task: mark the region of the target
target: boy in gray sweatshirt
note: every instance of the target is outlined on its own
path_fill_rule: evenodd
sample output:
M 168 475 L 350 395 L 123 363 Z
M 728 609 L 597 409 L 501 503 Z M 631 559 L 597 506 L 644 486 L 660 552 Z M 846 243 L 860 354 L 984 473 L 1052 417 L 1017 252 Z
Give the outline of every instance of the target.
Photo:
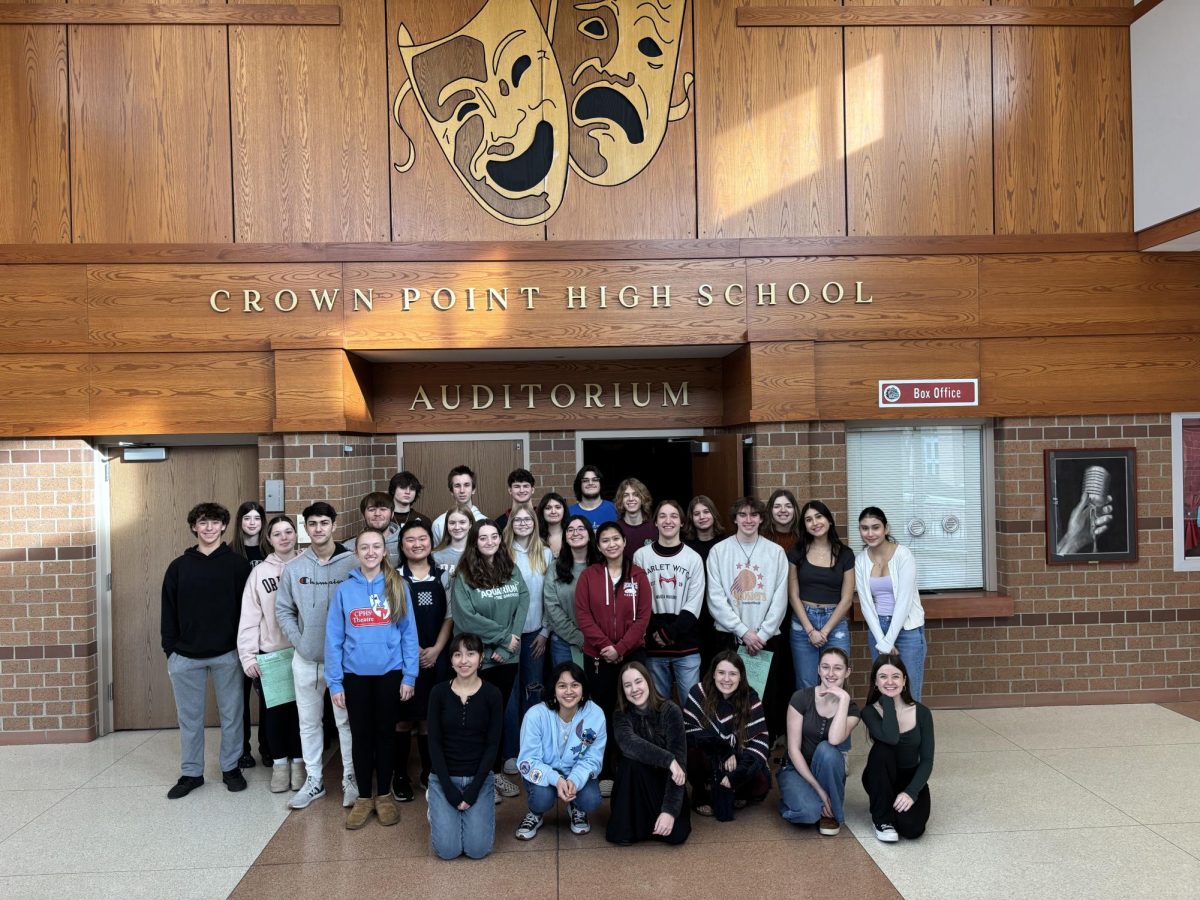
M 302 809 L 325 794 L 322 771 L 324 744 L 323 725 L 324 699 L 327 688 L 324 675 L 325 634 L 328 609 L 338 587 L 357 565 L 357 556 L 335 543 L 333 536 L 337 513 L 328 503 L 316 502 L 302 511 L 304 525 L 311 542 L 310 546 L 284 567 L 276 597 L 276 618 L 282 632 L 295 648 L 292 666 L 303 754 L 307 775 L 304 785 L 287 804 L 294 809 Z M 343 806 L 350 807 L 359 798 L 353 770 L 351 736 L 346 710 L 333 706 L 334 716 L 338 730 L 343 764 Z

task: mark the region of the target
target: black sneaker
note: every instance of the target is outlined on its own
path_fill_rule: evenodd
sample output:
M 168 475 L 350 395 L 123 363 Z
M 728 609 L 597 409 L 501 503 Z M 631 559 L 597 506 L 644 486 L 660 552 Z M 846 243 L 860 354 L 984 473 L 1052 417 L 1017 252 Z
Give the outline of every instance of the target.
M 428 770 L 421 770 L 419 774 L 419 784 L 423 790 L 428 790 L 430 773 Z
M 179 799 L 186 796 L 195 789 L 204 784 L 204 778 L 201 776 L 187 776 L 185 775 L 180 777 L 175 785 L 169 790 L 167 795 L 168 799 Z
M 410 778 L 406 775 L 398 775 L 393 780 L 393 785 L 392 794 L 396 801 L 401 803 L 414 801 L 415 797 L 413 787 Z
M 247 753 L 240 757 L 237 764 L 239 769 L 248 769 L 256 767 L 256 762 L 254 758 L 251 754 Z
M 235 768 L 234 770 L 223 772 L 223 781 L 228 791 L 233 792 L 244 791 L 247 787 L 247 783 L 240 770 Z

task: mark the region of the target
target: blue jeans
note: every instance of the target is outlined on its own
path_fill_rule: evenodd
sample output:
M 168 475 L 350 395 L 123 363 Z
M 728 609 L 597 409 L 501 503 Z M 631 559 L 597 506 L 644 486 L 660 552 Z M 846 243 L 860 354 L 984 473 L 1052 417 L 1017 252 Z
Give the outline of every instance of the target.
M 923 626 L 911 630 L 901 629 L 895 640 L 895 650 L 901 658 L 908 673 L 910 691 L 914 700 L 920 701 L 923 687 L 923 671 L 927 653 L 927 645 Z M 881 631 L 886 634 L 891 624 L 892 616 L 879 616 Z M 870 639 L 870 648 L 873 663 L 878 654 L 873 638 Z
M 780 770 L 777 778 L 780 789 L 779 811 L 785 820 L 794 824 L 810 824 L 818 822 L 822 814 L 822 802 L 818 793 L 796 770 L 789 760 Z M 816 747 L 810 766 L 811 772 L 828 796 L 833 817 L 840 823 L 844 821 L 845 765 L 842 751 L 825 740 Z
M 532 652 L 534 639 L 539 635 L 537 631 L 522 634 L 517 678 L 505 711 L 504 726 L 504 759 L 513 759 L 519 754 L 520 724 L 527 711 L 542 700 L 545 655 L 535 658 Z
M 526 780 L 525 785 L 528 797 L 528 807 L 531 812 L 540 816 L 553 809 L 558 800 L 557 790 L 555 786 L 547 785 L 536 785 Z M 598 782 L 595 778 L 589 778 L 585 785 L 579 786 L 573 806 L 586 813 L 591 813 L 603 803 Z
M 571 645 L 565 640 L 557 635 L 552 633 L 549 640 L 549 651 L 551 664 L 551 668 L 557 667 L 560 663 L 571 661 L 573 657 L 571 653 Z
M 436 773 L 430 775 L 426 797 L 428 809 L 427 815 L 430 826 L 432 847 L 436 855 L 443 859 L 454 859 L 464 854 L 473 859 L 480 859 L 489 855 L 493 847 L 495 827 L 494 778 L 489 772 L 474 804 L 465 811 L 453 807 L 446 799 Z M 474 779 L 470 776 L 449 776 L 459 790 L 464 790 Z
M 700 680 L 700 656 L 698 652 L 682 656 L 649 656 L 648 667 L 656 688 L 661 696 L 667 699 L 672 699 L 672 683 L 677 684 L 679 689 L 679 704 L 684 706 L 691 688 Z
M 849 658 L 851 648 L 848 621 L 845 616 L 829 634 L 825 644 L 820 648 L 813 646 L 800 621 L 793 614 L 791 636 L 791 642 L 796 689 L 816 687 L 819 682 L 818 669 L 820 655 L 826 647 L 838 647 L 844 650 Z M 805 612 L 813 628 L 820 629 L 830 620 L 835 606 L 824 607 L 805 604 Z

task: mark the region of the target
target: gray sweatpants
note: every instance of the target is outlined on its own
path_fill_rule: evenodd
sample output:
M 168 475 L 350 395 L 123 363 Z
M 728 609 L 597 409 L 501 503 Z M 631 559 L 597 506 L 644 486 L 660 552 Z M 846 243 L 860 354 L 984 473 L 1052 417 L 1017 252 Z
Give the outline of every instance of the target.
M 204 776 L 205 733 L 204 728 L 207 677 L 211 673 L 221 725 L 220 766 L 222 773 L 237 769 L 243 741 L 242 706 L 242 669 L 235 650 L 220 656 L 203 659 L 192 659 L 173 652 L 168 658 L 167 666 L 176 702 L 181 744 L 181 774 L 187 776 Z

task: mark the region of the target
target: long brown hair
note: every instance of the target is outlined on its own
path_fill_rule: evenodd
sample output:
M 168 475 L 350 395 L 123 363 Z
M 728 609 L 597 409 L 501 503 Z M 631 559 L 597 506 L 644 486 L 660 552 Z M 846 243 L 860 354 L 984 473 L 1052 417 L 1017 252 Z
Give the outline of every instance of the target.
M 634 670 L 641 674 L 645 680 L 648 691 L 647 705 L 654 711 L 660 710 L 666 701 L 656 688 L 654 681 L 645 665 L 637 660 L 627 662 L 619 669 L 617 683 L 617 710 L 621 713 L 627 713 L 633 708 L 633 704 L 627 699 L 623 686 L 623 676 L 627 671 Z
M 727 532 L 718 512 L 717 505 L 706 495 L 700 494 L 692 498 L 687 505 L 687 513 L 684 518 L 683 529 L 683 535 L 686 540 L 695 540 L 697 536 L 692 519 L 693 510 L 698 505 L 703 505 L 711 512 L 713 520 L 712 532 L 714 540 L 725 536 Z
M 736 727 L 737 750 L 744 748 L 746 743 L 746 726 L 749 721 L 753 704 L 754 693 L 749 684 L 745 665 L 739 654 L 734 651 L 725 651 L 718 654 L 713 660 L 703 679 L 702 688 L 704 695 L 704 712 L 709 721 L 715 724 L 719 717 L 717 710 L 719 704 L 725 699 L 715 682 L 715 669 L 721 662 L 728 662 L 738 670 L 740 677 L 739 684 L 728 701 L 731 705 Z
M 444 549 L 450 546 L 452 542 L 452 538 L 448 529 L 448 521 L 451 514 L 459 513 L 465 516 L 469 522 L 474 523 L 474 513 L 467 505 L 457 504 L 446 511 L 444 515 L 443 526 L 443 534 L 441 539 L 433 549 L 436 550 Z
M 389 610 L 390 619 L 394 622 L 405 617 L 408 605 L 407 598 L 407 587 L 405 581 L 391 561 L 386 549 L 386 536 L 383 531 L 373 528 L 364 528 L 355 539 L 356 556 L 359 541 L 364 534 L 377 534 L 384 543 L 384 552 L 380 566 L 381 571 L 384 576 L 385 588 L 385 597 Z
M 490 562 L 477 548 L 480 529 L 485 526 L 496 528 L 495 522 L 490 519 L 475 521 L 467 537 L 466 547 L 455 573 L 456 577 L 461 577 L 471 588 L 482 589 L 496 588 L 506 584 L 512 579 L 515 565 L 511 557 L 505 550 L 501 542 Z

